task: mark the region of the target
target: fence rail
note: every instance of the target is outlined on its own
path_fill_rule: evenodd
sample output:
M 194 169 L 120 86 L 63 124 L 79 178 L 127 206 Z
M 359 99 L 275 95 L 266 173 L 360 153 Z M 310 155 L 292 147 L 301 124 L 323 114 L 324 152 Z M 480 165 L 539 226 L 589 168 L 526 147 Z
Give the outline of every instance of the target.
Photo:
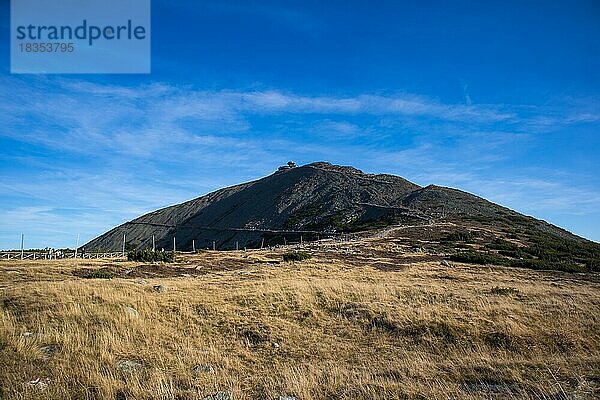
M 0 260 L 42 260 L 65 259 L 70 259 L 75 258 L 75 252 L 52 252 L 52 253 L 45 251 L 2 251 L 0 254 Z M 106 252 L 102 253 L 88 252 L 83 253 L 77 253 L 77 258 L 89 259 L 112 258 L 118 258 L 123 256 L 121 252 Z

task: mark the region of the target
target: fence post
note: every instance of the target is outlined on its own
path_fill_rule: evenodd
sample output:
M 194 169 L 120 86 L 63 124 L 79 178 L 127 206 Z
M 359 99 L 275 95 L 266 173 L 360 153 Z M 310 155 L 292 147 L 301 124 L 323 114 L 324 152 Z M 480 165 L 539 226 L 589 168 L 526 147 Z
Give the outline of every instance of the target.
M 261 247 L 259 248 L 263 249 L 264 245 L 264 236 L 261 241 Z
M 24 258 L 24 234 L 21 234 L 21 260 L 25 259 Z
M 236 251 L 239 250 L 239 243 L 240 242 L 236 241 Z
M 192 250 L 194 254 L 196 252 L 195 245 L 195 241 L 193 238 L 192 243 Z
M 153 233 L 152 238 L 152 251 L 154 252 L 156 251 L 155 244 L 155 236 Z
M 216 249 L 216 244 L 214 240 L 212 243 L 213 251 L 217 250 Z
M 123 236 L 122 253 L 122 257 L 125 257 L 125 247 L 126 239 L 126 235 L 124 232 Z
M 74 256 L 75 260 L 77 257 L 78 250 L 78 246 L 79 242 L 80 234 L 77 234 L 76 246 L 74 254 Z
M 176 238 L 174 235 L 173 240 L 173 252 L 176 252 Z

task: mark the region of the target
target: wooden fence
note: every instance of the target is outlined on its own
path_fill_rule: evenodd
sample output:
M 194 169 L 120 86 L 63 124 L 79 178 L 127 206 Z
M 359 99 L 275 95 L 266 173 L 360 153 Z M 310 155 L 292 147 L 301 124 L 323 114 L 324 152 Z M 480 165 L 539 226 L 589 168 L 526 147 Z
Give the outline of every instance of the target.
M 70 259 L 75 258 L 75 252 L 64 253 L 66 252 L 52 252 L 52 253 L 45 251 L 0 251 L 0 260 L 43 260 L 66 259 Z M 112 258 L 116 258 L 123 257 L 122 252 L 108 252 L 102 253 L 87 252 L 83 253 L 77 253 L 77 258 L 89 259 Z

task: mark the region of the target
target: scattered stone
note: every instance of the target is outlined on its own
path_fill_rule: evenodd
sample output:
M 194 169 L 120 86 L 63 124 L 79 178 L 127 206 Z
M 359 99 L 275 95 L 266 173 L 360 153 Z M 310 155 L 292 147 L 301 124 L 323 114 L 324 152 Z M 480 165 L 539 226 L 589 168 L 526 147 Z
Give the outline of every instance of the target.
M 27 331 L 22 334 L 22 336 L 25 338 L 32 338 L 36 336 L 37 336 L 37 334 L 33 332 Z
M 40 348 L 41 352 L 43 353 L 44 359 L 47 359 L 53 356 L 58 350 L 58 346 L 54 344 L 50 345 L 44 346 Z
M 143 285 L 147 284 L 147 281 L 143 279 L 139 279 L 135 281 L 137 282 L 135 283 Z
M 166 286 L 162 285 L 154 285 L 153 288 L 154 291 L 157 292 L 161 293 L 166 291 L 167 290 Z
M 473 393 L 478 392 L 482 392 L 490 394 L 510 394 L 513 398 L 512 394 L 518 393 L 518 390 L 514 390 L 509 383 L 502 382 L 486 381 L 481 381 L 477 382 L 465 382 L 463 385 L 463 389 L 468 392 Z
M 192 370 L 195 373 L 214 373 L 215 371 L 214 367 L 212 365 L 206 364 L 199 364 L 195 366 L 194 366 Z
M 278 400 L 298 400 L 298 398 L 294 396 L 280 396 L 279 395 Z
M 126 275 L 128 275 L 132 273 L 134 271 L 130 269 L 131 270 L 125 270 L 124 273 Z
M 180 275 L 183 277 L 187 277 L 185 278 L 192 276 L 190 274 L 184 273 Z
M 276 349 L 280 347 L 279 343 L 275 342 L 273 342 L 272 345 L 272 347 Z
M 7 271 L 6 272 L 6 273 L 11 274 L 19 274 L 19 272 L 14 270 L 9 270 Z
M 136 317 L 135 318 L 139 317 L 139 313 L 135 308 L 127 306 L 124 306 L 124 309 L 127 314 L 132 317 Z
M 446 260 L 442 260 L 440 264 L 445 267 L 451 267 L 451 264 Z
M 43 390 L 47 388 L 50 383 L 50 378 L 46 378 L 40 379 L 42 378 L 38 378 L 27 382 L 27 384 L 36 388 L 39 390 Z
M 119 360 L 116 364 L 117 368 L 126 373 L 132 373 L 139 369 L 143 367 L 143 365 L 141 362 L 134 360 L 129 360 L 123 359 L 125 360 Z
M 219 391 L 211 395 L 204 397 L 203 400 L 231 400 L 232 398 L 230 394 L 228 393 Z

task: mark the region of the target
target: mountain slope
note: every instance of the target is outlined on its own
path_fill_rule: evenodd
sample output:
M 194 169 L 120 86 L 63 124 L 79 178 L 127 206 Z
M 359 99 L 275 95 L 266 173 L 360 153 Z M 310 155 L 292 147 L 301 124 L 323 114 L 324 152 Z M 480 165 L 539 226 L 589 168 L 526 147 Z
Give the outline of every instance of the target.
M 394 225 L 421 225 L 439 222 L 455 222 L 464 227 L 486 226 L 499 232 L 509 233 L 525 242 L 532 243 L 540 240 L 553 246 L 592 246 L 592 252 L 583 251 L 582 262 L 594 256 L 597 245 L 550 224 L 521 214 L 463 191 L 433 185 L 421 187 L 400 177 L 383 174 L 366 174 L 352 167 L 344 167 L 321 162 L 285 169 L 258 180 L 222 189 L 193 200 L 149 213 L 117 227 L 86 244 L 86 250 L 121 250 L 124 234 L 129 247 L 150 248 L 154 235 L 157 249 L 173 250 L 173 237 L 179 250 L 192 250 L 192 241 L 197 249 L 206 248 L 230 249 L 284 243 L 289 241 L 310 240 L 341 232 L 357 232 Z
M 192 238 L 199 248 L 210 246 L 214 240 L 219 248 L 227 248 L 237 241 L 242 246 L 254 247 L 267 232 L 259 232 L 263 230 L 290 231 L 292 237 L 294 231 L 312 231 L 333 230 L 348 222 L 382 214 L 380 207 L 391 207 L 404 195 L 420 187 L 402 178 L 390 175 L 369 175 L 350 167 L 340 167 L 325 163 L 315 163 L 279 172 L 258 180 L 219 190 L 196 199 L 147 214 L 115 228 L 85 245 L 87 250 L 116 250 L 121 248 L 124 233 L 128 242 L 145 247 L 150 243 L 153 234 L 158 248 L 171 249 L 174 235 L 180 249 L 191 249 Z

